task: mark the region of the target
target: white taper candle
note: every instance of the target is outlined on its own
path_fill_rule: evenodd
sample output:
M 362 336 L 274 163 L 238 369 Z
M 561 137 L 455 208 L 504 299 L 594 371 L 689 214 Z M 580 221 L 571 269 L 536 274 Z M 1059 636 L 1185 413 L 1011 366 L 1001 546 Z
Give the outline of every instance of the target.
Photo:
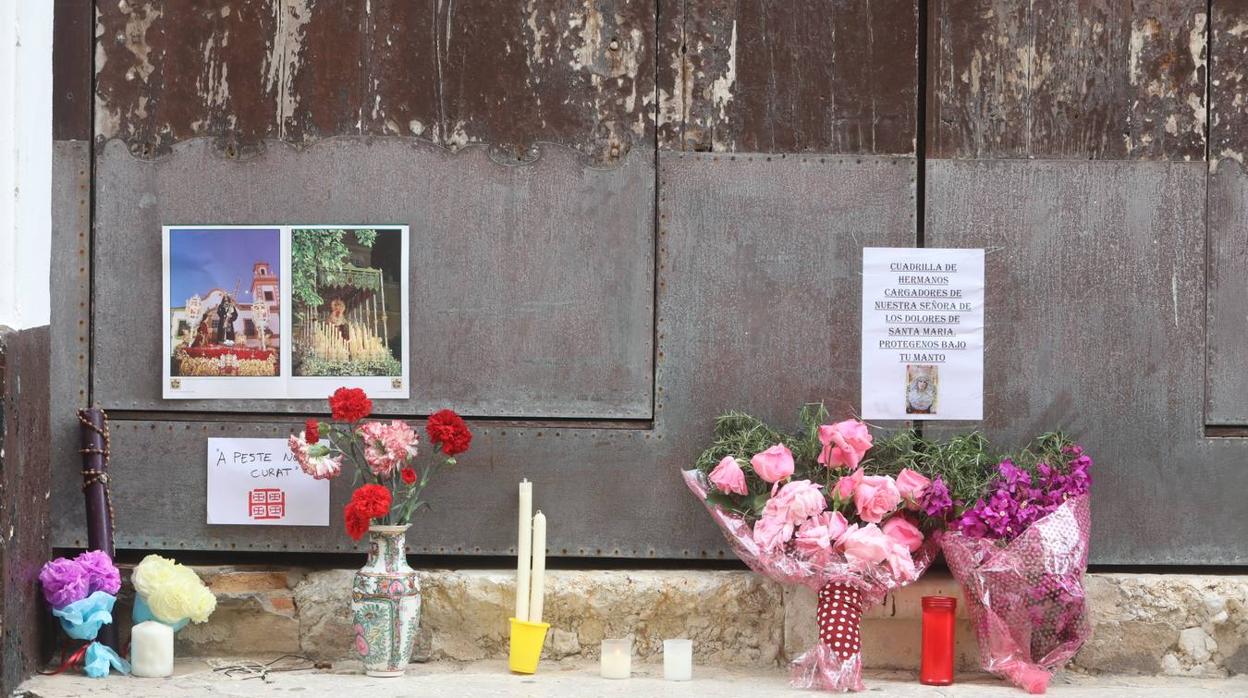
M 530 572 L 532 538 L 531 534 L 532 516 L 532 483 L 522 479 L 519 485 L 518 537 L 517 550 L 516 619 L 527 622 L 530 597 Z
M 539 510 L 533 518 L 533 539 L 531 593 L 531 600 L 529 608 L 529 621 L 536 623 L 542 622 L 544 599 L 544 584 L 546 549 L 546 516 Z

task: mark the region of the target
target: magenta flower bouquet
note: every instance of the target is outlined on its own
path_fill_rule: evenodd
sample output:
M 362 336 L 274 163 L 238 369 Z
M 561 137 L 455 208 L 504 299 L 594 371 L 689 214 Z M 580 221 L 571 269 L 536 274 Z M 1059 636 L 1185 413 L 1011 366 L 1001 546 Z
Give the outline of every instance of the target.
M 1035 465 L 1023 468 L 1010 459 L 1001 460 L 985 495 L 958 515 L 947 509 L 952 519 L 940 542 L 951 571 L 961 585 L 976 634 L 983 668 L 1008 680 L 1031 693 L 1044 693 L 1054 670 L 1072 658 L 1089 636 L 1083 575 L 1086 569 L 1090 532 L 1089 495 L 1091 458 L 1057 434 L 1042 436 L 1026 454 Z
M 44 564 L 38 576 L 44 599 L 68 637 L 85 642 L 63 663 L 63 667 L 81 664 L 89 677 L 100 678 L 107 676 L 111 668 L 123 673 L 129 673 L 129 664 L 109 647 L 95 641 L 101 627 L 113 622 L 112 612 L 121 583 L 119 572 L 108 555 L 100 551 L 86 551 L 73 558 L 57 558 Z
M 821 405 L 802 410 L 803 429 L 796 435 L 781 434 L 755 418 L 735 412 L 717 420 L 714 445 L 702 454 L 695 469 L 684 472 L 685 484 L 703 501 L 739 558 L 755 571 L 781 583 L 805 585 L 819 594 L 816 616 L 820 641 L 792 663 L 792 686 L 840 691 L 863 690 L 859 627 L 863 609 L 881 601 L 888 592 L 916 580 L 932 560 L 935 547 L 922 532 L 928 522 L 920 507 L 932 483 L 926 475 L 907 469 L 893 474 L 871 463 L 868 454 L 874 441 L 866 425 L 854 419 L 828 424 Z

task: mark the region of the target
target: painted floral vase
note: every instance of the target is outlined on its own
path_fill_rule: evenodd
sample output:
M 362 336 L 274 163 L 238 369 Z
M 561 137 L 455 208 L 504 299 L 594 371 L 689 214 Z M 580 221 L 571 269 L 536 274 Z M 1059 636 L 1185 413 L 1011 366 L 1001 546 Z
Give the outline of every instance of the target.
M 354 575 L 352 590 L 352 607 L 354 626 L 354 648 L 362 660 L 368 676 L 383 677 L 402 676 L 409 661 L 418 630 L 421 607 L 421 591 L 416 572 L 407 564 L 405 552 L 405 535 L 408 525 L 387 526 L 374 525 L 369 528 L 370 544 L 367 563 Z

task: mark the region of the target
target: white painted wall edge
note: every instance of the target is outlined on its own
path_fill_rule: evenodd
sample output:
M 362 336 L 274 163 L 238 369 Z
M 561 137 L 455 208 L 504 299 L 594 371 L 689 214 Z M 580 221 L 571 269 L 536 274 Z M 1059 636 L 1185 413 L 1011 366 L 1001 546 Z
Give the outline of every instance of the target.
M 6 0 L 0 3 L 0 324 L 19 330 L 48 324 L 50 320 L 50 289 L 52 138 L 52 71 L 53 3 L 49 1 L 13 2 Z

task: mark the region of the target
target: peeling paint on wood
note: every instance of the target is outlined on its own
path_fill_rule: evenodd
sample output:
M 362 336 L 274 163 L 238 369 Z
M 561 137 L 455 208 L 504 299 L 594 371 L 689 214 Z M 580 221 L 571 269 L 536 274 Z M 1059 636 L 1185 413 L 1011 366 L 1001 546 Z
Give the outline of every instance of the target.
M 1222 160 L 1232 160 L 1245 167 L 1245 153 L 1248 149 L 1248 3 L 1236 2 L 1218 2 L 1213 5 L 1212 38 L 1212 78 L 1210 82 L 1210 118 L 1209 155 L 1211 172 L 1217 173 Z
M 1201 160 L 1205 154 L 1206 6 L 1202 0 L 1142 0 L 1128 4 L 1115 0 L 1035 0 L 1026 4 L 1004 0 L 935 0 L 929 15 L 928 86 L 928 153 L 937 158 L 1037 158 Z
M 187 3 L 153 0 L 122 0 L 101 4 L 97 22 L 97 137 L 125 139 L 136 154 L 148 156 L 167 151 L 173 142 L 209 135 L 229 147 L 245 149 L 273 136 L 298 145 L 341 134 L 417 136 L 453 149 L 488 142 L 524 159 L 539 140 L 576 147 L 597 162 L 616 162 L 634 145 L 653 139 L 655 7 L 644 0 L 450 0 L 416 3 L 399 0 L 242 0 Z
M 913 0 L 863 0 L 772 2 L 765 0 L 688 0 L 677 5 L 660 4 L 659 112 L 661 148 L 711 151 L 909 154 L 914 152 L 917 87 L 917 2 Z
M 276 133 L 276 92 L 266 79 L 278 22 L 278 3 L 261 0 L 227 2 L 187 3 L 122 0 L 100 4 L 97 10 L 97 136 L 124 138 L 136 154 L 149 156 L 167 150 L 170 143 L 200 134 L 211 134 L 224 143 L 252 143 Z
M 1211 119 L 1208 188 L 1208 252 L 1206 420 L 1210 425 L 1248 425 L 1248 314 L 1244 311 L 1248 303 L 1248 172 L 1243 157 L 1248 146 L 1248 4 L 1240 2 L 1219 2 L 1214 4 L 1211 27 L 1213 51 L 1210 96 Z

